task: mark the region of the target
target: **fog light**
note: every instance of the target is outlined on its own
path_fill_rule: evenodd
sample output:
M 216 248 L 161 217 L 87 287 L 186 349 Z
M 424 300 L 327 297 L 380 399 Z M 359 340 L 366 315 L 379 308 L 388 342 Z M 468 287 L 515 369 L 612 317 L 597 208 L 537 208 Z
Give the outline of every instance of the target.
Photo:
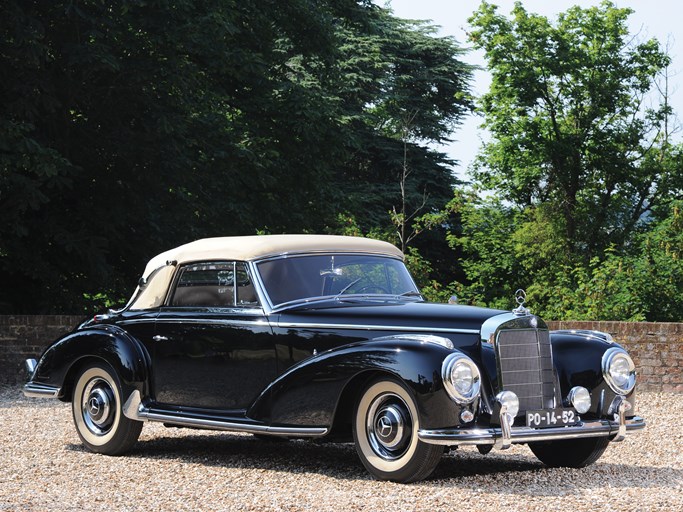
M 505 412 L 513 418 L 516 416 L 519 411 L 519 400 L 517 396 L 514 392 L 508 391 L 502 391 L 496 395 L 496 400 L 501 406 L 506 408 Z
M 590 408 L 591 404 L 591 400 L 589 391 L 585 388 L 581 386 L 576 386 L 571 389 L 568 396 L 568 400 L 570 404 L 574 407 L 579 414 L 583 414 L 587 412 Z
M 474 420 L 474 416 L 473 412 L 468 409 L 463 409 L 460 414 L 460 420 L 464 423 L 468 423 Z

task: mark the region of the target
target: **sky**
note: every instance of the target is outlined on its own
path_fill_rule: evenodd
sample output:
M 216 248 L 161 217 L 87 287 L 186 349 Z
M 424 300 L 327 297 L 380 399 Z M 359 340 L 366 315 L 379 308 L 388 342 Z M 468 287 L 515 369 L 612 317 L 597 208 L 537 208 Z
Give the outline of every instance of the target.
M 618 8 L 628 7 L 634 11 L 629 18 L 630 34 L 639 34 L 643 39 L 656 38 L 666 48 L 673 61 L 669 69 L 670 101 L 674 110 L 683 120 L 683 22 L 683 2 L 679 0 L 612 0 Z M 468 48 L 465 32 L 470 28 L 467 20 L 480 4 L 482 0 L 374 0 L 379 5 L 390 7 L 398 17 L 408 19 L 431 20 L 433 24 L 441 27 L 438 36 L 453 36 L 461 46 Z M 452 135 L 454 142 L 439 149 L 445 152 L 452 158 L 459 161 L 460 165 L 455 169 L 458 176 L 465 178 L 467 168 L 474 158 L 486 134 L 480 127 L 481 119 L 470 115 Z M 557 15 L 575 4 L 585 8 L 599 5 L 601 0 L 521 0 L 527 12 L 543 15 L 553 22 Z M 476 96 L 486 92 L 490 83 L 490 76 L 485 70 L 474 73 L 472 88 Z M 484 52 L 472 50 L 461 58 L 467 63 L 485 67 Z M 514 6 L 514 0 L 487 0 L 498 6 L 498 13 L 508 16 Z

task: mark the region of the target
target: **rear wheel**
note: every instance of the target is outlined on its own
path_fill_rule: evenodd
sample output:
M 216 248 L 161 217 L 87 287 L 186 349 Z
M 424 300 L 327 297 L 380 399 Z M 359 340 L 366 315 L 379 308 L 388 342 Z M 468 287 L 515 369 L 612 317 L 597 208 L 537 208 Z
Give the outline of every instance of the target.
M 121 389 L 120 381 L 114 370 L 107 363 L 94 363 L 83 370 L 78 377 L 74 388 L 72 400 L 72 412 L 77 432 L 83 443 L 90 451 L 111 455 L 119 455 L 129 450 L 137 440 L 142 428 L 142 422 L 132 420 L 124 416 L 122 412 Z
M 425 444 L 418 439 L 419 421 L 416 405 L 410 393 L 401 382 L 393 379 L 383 379 L 371 383 L 362 394 L 355 410 L 353 425 L 353 434 L 357 452 L 366 469 L 378 479 L 402 482 L 410 482 L 424 479 L 432 473 L 443 453 L 443 446 Z
M 530 443 L 529 447 L 537 458 L 546 465 L 552 467 L 564 467 L 579 468 L 587 466 L 597 461 L 607 448 L 610 440 L 606 437 L 595 437 L 554 441 L 548 442 Z

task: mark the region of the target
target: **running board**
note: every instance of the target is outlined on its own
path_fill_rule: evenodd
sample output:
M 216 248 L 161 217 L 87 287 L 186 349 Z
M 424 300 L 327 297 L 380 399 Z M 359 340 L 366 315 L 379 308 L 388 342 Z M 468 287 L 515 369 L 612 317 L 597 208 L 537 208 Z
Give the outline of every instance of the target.
M 142 404 L 140 392 L 136 389 L 129 397 L 123 406 L 123 413 L 127 418 L 138 421 L 150 421 L 166 423 L 185 427 L 259 434 L 294 437 L 321 437 L 328 433 L 329 428 L 313 427 L 288 427 L 272 426 L 235 421 L 230 421 L 214 418 L 187 416 L 176 413 L 151 409 Z

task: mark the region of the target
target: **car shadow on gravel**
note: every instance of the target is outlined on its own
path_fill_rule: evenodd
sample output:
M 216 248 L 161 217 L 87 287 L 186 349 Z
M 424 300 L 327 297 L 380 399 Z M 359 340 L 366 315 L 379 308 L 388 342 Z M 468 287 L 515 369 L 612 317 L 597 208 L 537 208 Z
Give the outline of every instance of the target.
M 560 497 L 582 489 L 600 489 L 607 485 L 614 488 L 640 488 L 665 487 L 678 488 L 683 477 L 683 471 L 673 468 L 646 466 L 636 466 L 599 461 L 585 468 L 548 468 L 531 455 L 516 454 L 512 456 L 492 453 L 484 456 L 470 452 L 465 454 L 456 452 L 454 456 L 444 457 L 430 478 L 425 484 L 446 487 L 450 486 L 503 494 L 516 494 L 522 496 L 537 496 Z
M 427 480 L 412 485 L 467 488 L 489 492 L 525 495 L 564 496 L 573 489 L 600 488 L 607 482 L 613 487 L 649 488 L 667 486 L 667 482 L 681 482 L 683 471 L 670 468 L 632 466 L 601 462 L 583 469 L 547 468 L 532 456 L 500 454 L 481 455 L 475 452 L 457 450 L 444 456 L 434 472 Z M 343 480 L 373 480 L 358 459 L 353 443 L 324 443 L 300 440 L 263 440 L 247 435 L 213 434 L 194 434 L 154 438 L 139 441 L 126 457 L 138 459 L 164 460 L 169 459 L 186 463 L 231 469 L 266 470 L 295 474 L 315 473 Z M 67 448 L 74 451 L 86 451 L 82 444 L 70 444 Z
M 138 441 L 126 457 L 159 460 L 168 459 L 179 460 L 186 463 L 235 469 L 248 469 L 269 470 L 290 473 L 318 473 L 341 479 L 365 479 L 370 478 L 357 456 L 354 445 L 341 443 L 321 443 L 313 441 L 295 440 L 264 440 L 248 435 L 215 434 L 201 435 L 186 434 L 181 436 L 161 437 Z M 67 449 L 78 451 L 86 450 L 81 444 L 70 444 Z

